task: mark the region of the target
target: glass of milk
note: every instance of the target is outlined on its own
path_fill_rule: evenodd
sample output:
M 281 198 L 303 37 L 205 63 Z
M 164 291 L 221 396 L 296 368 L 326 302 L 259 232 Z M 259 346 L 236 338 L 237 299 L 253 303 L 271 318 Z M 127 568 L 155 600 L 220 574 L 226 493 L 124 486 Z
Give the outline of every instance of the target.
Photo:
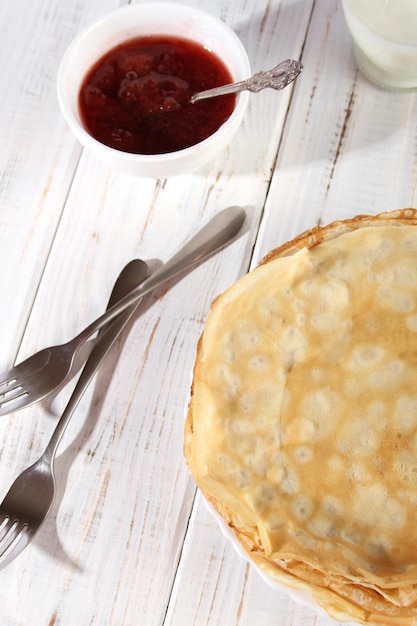
M 355 59 L 360 70 L 372 81 L 383 87 L 396 90 L 417 90 L 417 0 L 342 0 L 345 18 L 353 38 L 354 51 Z

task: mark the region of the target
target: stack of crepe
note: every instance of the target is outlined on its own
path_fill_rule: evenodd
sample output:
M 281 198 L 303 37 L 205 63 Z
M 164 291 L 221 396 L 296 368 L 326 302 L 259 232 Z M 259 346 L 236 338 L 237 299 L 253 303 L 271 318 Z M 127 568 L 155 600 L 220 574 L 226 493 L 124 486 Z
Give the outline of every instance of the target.
M 250 272 L 215 300 L 198 346 L 185 433 L 185 458 L 200 490 L 226 521 L 254 563 L 270 577 L 294 588 L 307 589 L 317 603 L 336 620 L 400 626 L 417 623 L 417 210 L 407 209 L 375 216 L 361 216 L 312 230 L 271 252 L 254 271 Z

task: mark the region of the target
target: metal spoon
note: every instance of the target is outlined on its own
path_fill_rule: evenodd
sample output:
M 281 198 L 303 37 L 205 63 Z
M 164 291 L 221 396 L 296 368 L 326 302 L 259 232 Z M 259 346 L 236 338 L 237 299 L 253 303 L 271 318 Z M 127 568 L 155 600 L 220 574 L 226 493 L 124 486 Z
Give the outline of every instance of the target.
M 198 92 L 190 98 L 191 104 L 200 100 L 248 90 L 252 92 L 258 92 L 265 88 L 271 88 L 277 90 L 283 89 L 293 81 L 301 73 L 303 66 L 301 62 L 290 59 L 286 59 L 270 70 L 257 72 L 253 76 L 246 80 Z

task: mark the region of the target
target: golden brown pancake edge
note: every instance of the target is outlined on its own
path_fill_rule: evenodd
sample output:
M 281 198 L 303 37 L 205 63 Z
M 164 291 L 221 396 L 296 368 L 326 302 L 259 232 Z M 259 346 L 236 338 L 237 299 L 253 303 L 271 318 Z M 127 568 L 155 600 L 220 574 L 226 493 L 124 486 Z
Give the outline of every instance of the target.
M 254 529 L 258 520 L 255 512 L 249 524 L 242 511 L 242 504 L 233 496 L 223 498 L 223 494 L 216 484 L 217 478 L 209 475 L 201 479 L 201 468 L 196 467 L 201 461 L 200 449 L 194 449 L 195 429 L 196 387 L 204 373 L 204 350 L 205 328 L 199 340 L 191 390 L 191 397 L 185 427 L 184 453 L 188 464 L 201 490 L 234 531 L 238 539 L 255 563 L 273 579 L 296 588 L 308 589 L 314 598 L 335 620 L 354 620 L 364 624 L 417 624 L 417 588 L 414 581 L 408 585 L 403 579 L 397 588 L 395 582 L 386 585 L 386 589 L 380 585 L 383 576 L 366 573 L 362 576 L 360 571 L 351 576 L 350 573 L 327 571 L 325 562 L 319 567 L 305 558 L 305 553 L 298 559 L 296 554 L 286 554 L 283 559 L 279 553 L 268 554 L 262 541 L 270 542 L 273 532 L 268 530 L 263 538 L 258 526 L 254 534 Z M 284 257 L 291 257 L 305 250 L 311 250 L 344 235 L 368 228 L 374 229 L 381 227 L 397 228 L 415 226 L 417 222 L 417 211 L 413 209 L 404 209 L 374 216 L 363 215 L 309 230 L 272 251 L 260 262 L 259 268 Z M 221 302 L 229 297 L 230 289 L 214 300 L 210 317 Z M 393 503 L 393 517 L 397 512 Z M 373 494 L 371 488 L 367 493 Z

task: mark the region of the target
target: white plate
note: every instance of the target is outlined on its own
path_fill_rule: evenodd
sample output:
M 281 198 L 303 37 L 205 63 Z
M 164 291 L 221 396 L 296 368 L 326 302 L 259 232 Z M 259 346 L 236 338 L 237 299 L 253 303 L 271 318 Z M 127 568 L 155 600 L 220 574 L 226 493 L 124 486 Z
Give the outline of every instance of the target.
M 298 604 L 309 608 L 321 616 L 331 619 L 328 614 L 314 601 L 310 593 L 306 591 L 292 588 L 281 583 L 273 579 L 269 576 L 254 562 L 250 558 L 241 545 L 233 532 L 225 520 L 206 499 L 202 493 L 200 492 L 203 501 L 210 514 L 216 519 L 222 533 L 232 544 L 238 555 L 246 561 L 259 575 L 267 585 L 276 590 L 285 593 L 294 601 Z

